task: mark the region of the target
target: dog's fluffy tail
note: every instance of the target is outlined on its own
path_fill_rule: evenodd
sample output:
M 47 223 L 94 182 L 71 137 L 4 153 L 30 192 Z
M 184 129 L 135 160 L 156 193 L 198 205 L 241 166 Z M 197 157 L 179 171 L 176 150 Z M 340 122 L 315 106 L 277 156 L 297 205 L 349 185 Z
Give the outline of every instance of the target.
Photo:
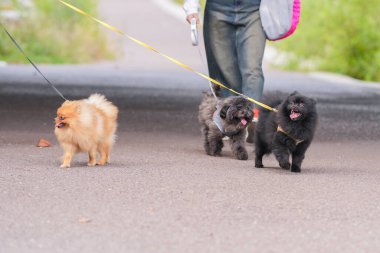
M 104 112 L 109 118 L 117 120 L 118 108 L 105 98 L 105 96 L 100 94 L 92 94 L 87 100 L 88 103 L 91 104 L 95 105 L 98 109 Z

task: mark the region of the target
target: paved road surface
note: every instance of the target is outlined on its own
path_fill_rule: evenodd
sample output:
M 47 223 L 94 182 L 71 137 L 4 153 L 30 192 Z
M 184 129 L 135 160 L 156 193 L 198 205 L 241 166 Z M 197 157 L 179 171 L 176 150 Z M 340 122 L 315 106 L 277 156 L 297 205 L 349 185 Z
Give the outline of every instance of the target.
M 132 66 L 123 60 L 130 56 L 127 49 L 126 57 L 115 63 L 104 63 L 91 66 L 41 66 L 42 71 L 71 99 L 86 96 L 93 92 L 102 92 L 120 108 L 120 117 L 117 143 L 112 154 L 112 163 L 105 167 L 89 168 L 85 166 L 86 155 L 76 156 L 72 169 L 59 169 L 59 161 L 62 151 L 55 140 L 52 121 L 56 109 L 62 101 L 42 81 L 29 66 L 11 66 L 0 69 L 0 252 L 226 252 L 378 252 L 380 248 L 380 205 L 380 161 L 379 152 L 380 130 L 380 88 L 373 84 L 362 84 L 339 78 L 327 81 L 309 74 L 289 73 L 266 69 L 266 90 L 290 91 L 296 89 L 318 99 L 320 122 L 315 140 L 308 152 L 301 174 L 293 174 L 279 169 L 272 155 L 264 159 L 266 169 L 254 169 L 253 153 L 248 161 L 235 161 L 227 145 L 221 158 L 205 156 L 196 116 L 202 90 L 208 89 L 204 81 L 165 62 L 156 63 L 146 51 L 136 52 Z M 180 22 L 165 14 L 148 0 L 125 3 L 121 0 L 101 1 L 116 12 L 103 12 L 104 17 L 136 22 L 129 28 L 148 41 L 150 37 L 141 31 L 151 31 L 153 41 L 173 56 L 185 54 L 172 39 L 186 38 Z M 42 137 L 52 140 L 53 147 L 41 149 L 34 145 Z M 162 38 L 155 33 L 159 26 L 173 25 L 173 29 Z M 202 68 L 199 58 L 193 54 L 186 59 Z M 129 13 L 123 17 L 116 13 L 122 10 Z M 152 69 L 143 66 L 149 59 Z M 140 22 L 139 20 L 160 20 L 156 22 Z

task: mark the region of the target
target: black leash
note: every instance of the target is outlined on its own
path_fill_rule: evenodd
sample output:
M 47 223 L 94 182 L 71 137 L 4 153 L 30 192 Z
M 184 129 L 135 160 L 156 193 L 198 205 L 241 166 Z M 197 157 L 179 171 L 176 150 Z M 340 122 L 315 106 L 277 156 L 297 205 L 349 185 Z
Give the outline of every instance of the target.
M 30 63 L 35 69 L 46 81 L 63 99 L 67 101 L 67 100 L 57 88 L 48 80 L 38 68 L 33 62 L 26 54 L 17 42 L 13 37 L 7 30 L 4 26 L 4 25 L 0 23 L 0 24 L 3 28 L 3 29 L 8 36 L 12 41 L 13 43 L 23 55 Z

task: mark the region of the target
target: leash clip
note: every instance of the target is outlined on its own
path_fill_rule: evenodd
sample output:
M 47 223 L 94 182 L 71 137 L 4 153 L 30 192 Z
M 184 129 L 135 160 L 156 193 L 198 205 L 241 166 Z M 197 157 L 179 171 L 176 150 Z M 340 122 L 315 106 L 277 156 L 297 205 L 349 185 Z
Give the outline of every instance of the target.
M 198 37 L 197 22 L 195 18 L 192 18 L 191 21 L 191 37 L 192 45 L 194 46 L 198 46 Z

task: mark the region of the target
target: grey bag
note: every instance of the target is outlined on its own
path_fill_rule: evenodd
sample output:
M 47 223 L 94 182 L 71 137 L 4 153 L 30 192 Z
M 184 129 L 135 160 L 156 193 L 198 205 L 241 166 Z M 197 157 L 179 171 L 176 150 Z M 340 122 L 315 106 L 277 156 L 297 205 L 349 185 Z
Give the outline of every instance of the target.
M 268 39 L 273 41 L 283 39 L 291 35 L 296 29 L 299 22 L 300 14 L 300 0 L 261 0 L 260 9 L 260 15 L 263 28 L 266 35 Z

